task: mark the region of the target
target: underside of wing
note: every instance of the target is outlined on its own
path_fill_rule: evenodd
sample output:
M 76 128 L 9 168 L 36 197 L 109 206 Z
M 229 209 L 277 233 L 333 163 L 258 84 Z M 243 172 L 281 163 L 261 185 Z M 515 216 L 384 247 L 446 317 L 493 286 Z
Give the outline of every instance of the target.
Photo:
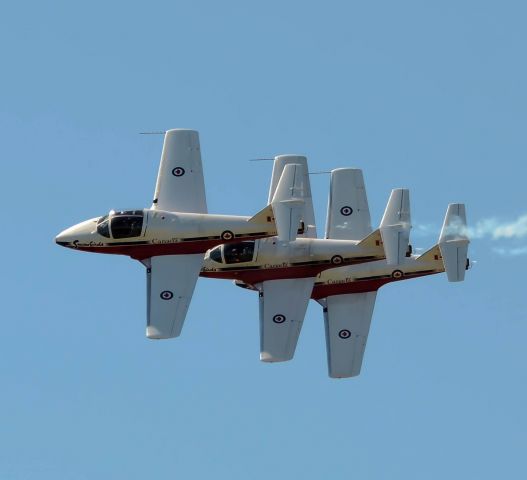
M 147 325 L 146 334 L 149 339 L 163 339 L 176 337 L 180 335 L 181 331 L 192 296 L 203 261 L 203 254 L 193 255 L 171 255 L 152 257 L 150 261 L 150 265 L 147 269 Z
M 293 358 L 314 282 L 314 278 L 275 280 L 263 282 L 260 288 L 260 359 L 265 362 L 279 362 L 289 360 Z
M 360 373 L 374 307 L 377 292 L 361 293 L 330 296 L 326 299 L 327 303 L 324 313 L 329 376 L 333 378 L 343 378 L 356 376 Z
M 344 168 L 331 171 L 330 193 L 328 204 L 326 231 L 326 238 L 346 240 L 360 240 L 371 233 L 371 220 L 362 171 L 359 169 Z
M 166 131 L 152 208 L 169 211 L 193 213 L 207 213 L 205 189 L 200 149 L 199 136 L 197 131 L 180 129 Z

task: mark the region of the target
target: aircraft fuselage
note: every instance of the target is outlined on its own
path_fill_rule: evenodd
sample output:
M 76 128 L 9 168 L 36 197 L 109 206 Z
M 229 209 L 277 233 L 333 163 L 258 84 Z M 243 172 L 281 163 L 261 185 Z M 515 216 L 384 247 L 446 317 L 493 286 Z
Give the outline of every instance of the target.
M 204 277 L 239 280 L 251 285 L 269 280 L 316 277 L 323 270 L 335 268 L 337 266 L 376 261 L 385 257 L 381 246 L 361 247 L 357 241 L 301 238 L 291 242 L 281 242 L 276 238 L 269 238 L 256 241 L 243 242 L 218 246 L 206 254 L 202 270 L 200 275 Z
M 444 266 L 440 254 L 428 260 L 420 260 L 419 256 L 413 255 L 409 258 L 405 258 L 404 263 L 395 266 L 387 264 L 386 260 L 381 260 L 329 269 L 319 272 L 314 283 L 311 298 L 315 300 L 323 299 L 330 296 L 371 292 L 376 291 L 383 286 L 390 283 L 444 272 Z M 243 288 L 257 290 L 252 284 L 237 278 L 236 285 Z M 208 272 L 202 270 L 201 276 L 208 276 Z
M 108 215 L 87 220 L 65 230 L 56 237 L 56 244 L 82 251 L 109 254 L 126 255 L 138 260 L 142 260 L 153 256 L 203 253 L 212 247 L 220 243 L 259 238 L 276 234 L 276 229 L 270 215 L 255 221 L 252 217 L 188 213 L 178 213 L 149 209 L 112 212 Z

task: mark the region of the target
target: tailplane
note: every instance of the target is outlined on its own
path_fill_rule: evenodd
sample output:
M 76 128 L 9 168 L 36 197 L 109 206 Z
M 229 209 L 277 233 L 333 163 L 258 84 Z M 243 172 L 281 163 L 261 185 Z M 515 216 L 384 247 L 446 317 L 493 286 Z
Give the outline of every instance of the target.
M 387 264 L 390 265 L 398 265 L 403 263 L 409 251 L 409 238 L 411 226 L 409 191 L 408 189 L 393 189 L 388 202 L 379 228 L 384 246 Z
M 306 179 L 308 179 L 306 166 L 302 164 L 287 164 L 284 168 L 279 180 L 271 202 L 274 212 L 279 241 L 294 241 L 298 233 L 304 213 L 306 191 L 309 186 L 308 184 L 306 188 Z
M 443 258 L 444 267 L 449 281 L 454 282 L 463 281 L 465 276 L 465 272 L 469 265 L 468 256 L 468 247 L 469 241 L 467 228 L 465 204 L 449 204 L 440 235 L 438 244 Z

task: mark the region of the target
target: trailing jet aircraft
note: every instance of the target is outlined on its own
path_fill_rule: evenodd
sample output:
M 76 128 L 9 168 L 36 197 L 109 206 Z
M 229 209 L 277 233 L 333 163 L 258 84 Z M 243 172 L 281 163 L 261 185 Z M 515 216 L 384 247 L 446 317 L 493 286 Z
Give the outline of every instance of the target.
M 469 240 L 467 234 L 465 208 L 463 204 L 452 204 L 448 207 L 438 244 L 420 256 L 412 255 L 412 248 L 409 243 L 409 234 L 411 226 L 409 196 L 408 189 L 393 190 L 380 226 L 380 231 L 386 253 L 386 259 L 372 262 L 324 270 L 317 276 L 310 296 L 322 305 L 324 313 L 329 376 L 335 378 L 353 377 L 360 373 L 366 343 L 369 331 L 377 290 L 387 283 L 434 274 L 446 271 L 449 282 L 462 281 L 469 264 L 467 256 Z M 361 171 L 354 169 L 338 169 L 332 171 L 326 230 L 326 238 L 356 240 L 372 233 L 369 209 Z M 261 291 L 259 286 L 236 280 L 236 286 Z
M 445 272 L 450 282 L 463 281 L 470 264 L 467 256 L 469 240 L 467 235 L 465 206 L 461 204 L 450 204 L 447 210 L 438 243 L 432 248 L 420 255 L 409 255 L 396 264 L 390 264 L 385 260 L 366 264 L 327 270 L 318 277 L 312 292 L 312 297 L 322 305 L 324 314 L 329 377 L 343 378 L 356 376 L 360 374 L 365 349 L 378 288 L 388 283 Z
M 78 250 L 98 253 L 127 255 L 142 262 L 147 268 L 147 291 L 148 313 L 146 334 L 148 338 L 159 339 L 179 336 L 202 264 L 204 251 L 220 243 L 260 238 L 277 234 L 273 211 L 270 205 L 252 217 L 217 215 L 208 214 L 198 132 L 191 130 L 175 129 L 166 132 L 152 207 L 140 210 L 112 211 L 107 215 L 84 221 L 60 233 L 55 240 L 57 244 Z
M 330 201 L 328 223 L 332 230 L 343 231 L 367 215 L 368 232 L 350 239 L 338 233 L 325 239 L 317 239 L 306 157 L 288 155 L 275 157 L 269 200 L 274 209 L 279 237 L 221 245 L 207 252 L 201 274 L 205 277 L 231 279 L 258 290 L 260 301 L 261 360 L 268 362 L 288 361 L 293 357 L 308 304 L 317 275 L 321 272 L 339 265 L 349 265 L 374 261 L 386 258 L 383 238 L 391 248 L 386 253 L 390 255 L 389 262 L 396 262 L 407 253 L 399 250 L 399 236 L 403 238 L 408 236 L 409 225 L 404 210 L 408 196 L 403 190 L 394 191 L 387 206 L 386 213 L 379 230 L 371 231 L 367 206 L 359 203 L 360 197 L 359 191 L 365 191 L 361 170 L 354 170 L 347 189 L 353 193 L 353 197 L 343 202 L 338 199 Z M 292 193 L 282 185 L 295 185 Z M 284 205 L 290 208 L 280 215 L 280 210 Z M 296 202 L 297 208 L 291 209 L 291 204 Z M 280 232 L 289 234 L 282 238 Z

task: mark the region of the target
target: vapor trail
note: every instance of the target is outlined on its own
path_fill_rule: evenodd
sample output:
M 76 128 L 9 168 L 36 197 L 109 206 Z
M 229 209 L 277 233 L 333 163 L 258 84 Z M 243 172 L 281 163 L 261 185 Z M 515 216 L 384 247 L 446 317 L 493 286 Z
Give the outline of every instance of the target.
M 502 242 L 499 247 L 493 247 L 492 251 L 500 255 L 507 256 L 514 256 L 527 255 L 527 246 L 508 246 L 505 241 L 515 241 L 527 238 L 527 214 L 523 214 L 512 221 L 504 221 L 494 217 L 478 220 L 474 225 L 466 227 L 466 232 L 471 240 L 478 239 L 487 239 L 493 241 L 501 240 Z M 413 229 L 413 233 L 418 237 L 428 237 L 432 235 L 438 235 L 441 227 L 437 225 L 429 224 L 417 224 Z

